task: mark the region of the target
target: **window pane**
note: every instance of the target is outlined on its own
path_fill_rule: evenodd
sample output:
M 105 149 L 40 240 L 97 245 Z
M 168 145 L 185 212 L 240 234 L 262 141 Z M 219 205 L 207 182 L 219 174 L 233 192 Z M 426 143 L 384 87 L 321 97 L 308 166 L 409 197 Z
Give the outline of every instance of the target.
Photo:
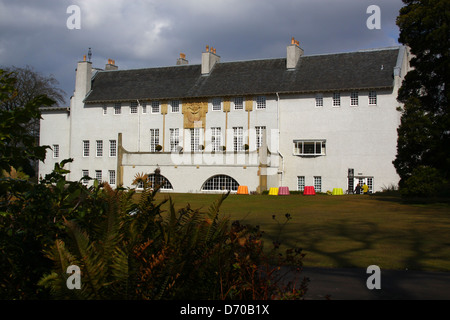
M 109 184 L 111 185 L 115 185 L 116 183 L 116 179 L 115 170 L 109 170 Z
M 54 146 L 53 144 L 53 158 L 58 158 L 59 156 L 59 145 L 55 144 Z
M 323 97 L 320 93 L 320 95 L 316 95 L 316 107 L 323 107 Z
M 178 113 L 179 111 L 180 102 L 178 100 L 175 100 L 171 101 L 171 112 L 174 113 Z
M 333 106 L 338 106 L 342 105 L 340 103 L 340 93 L 334 93 L 333 96 Z
M 258 109 L 265 109 L 266 107 L 266 100 L 265 96 L 258 96 L 256 100 L 257 108 Z
M 117 154 L 116 140 L 110 140 L 110 157 L 115 157 Z
M 103 156 L 103 141 L 101 140 L 97 140 L 96 143 L 96 156 L 99 157 Z
M 160 107 L 160 102 L 158 101 L 152 101 L 151 104 L 151 112 L 154 113 L 159 113 Z
M 305 177 L 303 176 L 298 176 L 297 179 L 297 183 L 298 191 L 304 191 L 305 183 Z
M 211 137 L 212 151 L 220 151 L 221 143 L 221 128 L 219 127 L 215 127 L 211 128 Z
M 242 110 L 243 108 L 243 98 L 241 97 L 236 97 L 234 100 L 234 109 L 237 110 Z
M 178 151 L 179 141 L 179 128 L 171 128 L 170 131 L 170 148 L 171 152 L 176 152 Z
M 214 191 L 222 191 L 226 190 L 237 191 L 239 185 L 236 180 L 235 180 L 229 176 L 223 175 L 216 175 L 207 180 L 204 184 L 202 188 L 202 190 Z
M 114 107 L 114 114 L 119 115 L 117 114 L 121 114 L 121 105 L 120 103 L 116 103 Z
M 150 152 L 156 152 L 156 146 L 159 145 L 159 129 L 150 129 Z
M 137 102 L 131 102 L 130 109 L 130 113 L 135 114 L 137 113 Z
M 102 171 L 100 170 L 96 170 L 95 173 L 95 177 L 100 183 L 102 180 Z
M 321 192 L 322 182 L 321 177 L 319 176 L 315 176 L 314 179 L 314 188 L 316 192 Z
M 88 140 L 84 140 L 83 143 L 83 155 L 84 157 L 88 157 L 89 155 L 90 147 L 89 142 Z
M 212 106 L 212 110 L 215 111 L 220 111 L 221 109 L 221 104 L 222 100 L 219 98 L 214 98 L 212 104 L 213 104 Z
M 352 92 L 351 95 L 351 106 L 357 106 L 359 104 L 358 97 L 358 92 Z
M 243 151 L 244 146 L 243 145 L 243 127 L 233 127 L 233 145 L 234 151 Z
M 377 95 L 375 91 L 370 91 L 369 94 L 369 105 L 376 105 L 377 103 Z
M 304 154 L 315 154 L 315 143 L 313 142 L 304 142 Z

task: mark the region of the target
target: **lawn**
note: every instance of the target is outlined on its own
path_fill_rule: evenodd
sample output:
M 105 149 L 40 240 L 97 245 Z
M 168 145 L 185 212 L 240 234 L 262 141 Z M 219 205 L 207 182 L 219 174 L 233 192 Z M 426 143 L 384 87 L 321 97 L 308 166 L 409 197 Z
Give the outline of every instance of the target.
M 265 233 L 264 237 L 266 248 L 271 248 L 273 240 L 277 239 L 285 246 L 302 247 L 305 254 L 304 266 L 341 267 L 366 267 L 370 265 L 378 265 L 382 269 L 442 271 L 450 271 L 450 204 L 421 204 L 403 203 L 399 198 L 391 197 L 356 195 L 332 196 L 327 195 L 305 196 L 301 195 L 281 196 L 257 195 L 230 195 L 221 206 L 221 214 L 242 222 L 260 226 Z M 190 203 L 192 208 L 200 208 L 205 211 L 220 196 L 216 194 L 161 194 L 157 195 L 157 201 L 171 197 L 177 209 Z M 293 218 L 284 225 L 286 212 Z M 162 208 L 168 208 L 167 203 Z

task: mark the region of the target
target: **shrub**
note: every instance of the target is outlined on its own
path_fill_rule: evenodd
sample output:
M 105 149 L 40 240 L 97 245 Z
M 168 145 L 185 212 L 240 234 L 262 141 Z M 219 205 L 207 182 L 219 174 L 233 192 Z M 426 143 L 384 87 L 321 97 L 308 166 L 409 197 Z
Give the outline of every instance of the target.
M 445 195 L 448 191 L 448 182 L 443 179 L 442 176 L 437 169 L 425 166 L 421 166 L 415 169 L 414 169 L 410 177 L 405 181 L 400 190 L 401 194 L 406 197 L 433 197 Z
M 90 190 L 94 195 L 103 213 L 89 225 L 81 223 L 76 217 L 63 220 L 64 229 L 46 251 L 47 257 L 53 261 L 55 267 L 41 279 L 40 285 L 50 290 L 55 298 L 96 299 L 287 299 L 299 299 L 306 293 L 306 282 L 302 282 L 296 287 L 296 283 L 285 281 L 286 274 L 300 273 L 303 255 L 300 249 L 290 249 L 282 254 L 277 243 L 269 253 L 265 252 L 259 228 L 241 224 L 237 221 L 232 222 L 220 215 L 220 206 L 229 194 L 221 195 L 205 214 L 188 206 L 176 211 L 170 199 L 157 204 L 154 198 L 158 190 L 151 190 L 145 184 L 137 202 L 132 200 L 134 190 L 112 189 L 106 184 Z M 66 286 L 68 275 L 64 272 L 70 264 L 80 266 L 82 276 L 82 290 L 69 290 Z M 169 200 L 169 210 L 165 213 L 160 207 Z

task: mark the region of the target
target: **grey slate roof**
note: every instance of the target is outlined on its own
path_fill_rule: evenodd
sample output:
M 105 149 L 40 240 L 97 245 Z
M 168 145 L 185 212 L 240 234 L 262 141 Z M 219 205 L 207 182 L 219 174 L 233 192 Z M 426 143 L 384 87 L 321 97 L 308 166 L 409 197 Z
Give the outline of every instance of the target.
M 209 75 L 201 76 L 201 65 L 188 65 L 130 70 L 101 71 L 96 74 L 92 83 L 92 90 L 85 99 L 85 103 L 101 103 L 119 101 L 166 99 L 182 99 L 200 97 L 216 97 L 284 93 L 296 93 L 374 89 L 389 89 L 393 87 L 393 74 L 399 52 L 399 47 L 383 49 L 334 54 L 302 56 L 295 70 L 286 70 L 286 58 L 232 62 L 220 62 L 215 65 Z

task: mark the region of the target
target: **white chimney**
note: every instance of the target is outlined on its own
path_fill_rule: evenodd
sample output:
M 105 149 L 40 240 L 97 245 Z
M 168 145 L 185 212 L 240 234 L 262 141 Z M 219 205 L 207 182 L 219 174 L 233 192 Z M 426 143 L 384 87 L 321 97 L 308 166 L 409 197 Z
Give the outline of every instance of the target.
M 201 67 L 202 75 L 207 75 L 209 74 L 216 63 L 220 62 L 220 56 L 216 55 L 216 49 L 211 47 L 211 50 L 208 45 L 207 47 L 206 45 L 206 52 L 202 52 L 202 65 Z
M 294 36 L 293 38 L 292 36 L 291 43 L 291 44 L 287 46 L 287 63 L 286 65 L 287 69 L 295 69 L 299 61 L 300 57 L 304 54 L 304 50 L 299 47 L 299 41 L 295 40 Z
M 82 101 L 86 97 L 87 93 L 91 90 L 92 68 L 92 64 L 90 61 L 86 61 L 86 56 L 84 56 L 84 60 L 77 63 L 75 87 L 74 97 L 78 100 Z

